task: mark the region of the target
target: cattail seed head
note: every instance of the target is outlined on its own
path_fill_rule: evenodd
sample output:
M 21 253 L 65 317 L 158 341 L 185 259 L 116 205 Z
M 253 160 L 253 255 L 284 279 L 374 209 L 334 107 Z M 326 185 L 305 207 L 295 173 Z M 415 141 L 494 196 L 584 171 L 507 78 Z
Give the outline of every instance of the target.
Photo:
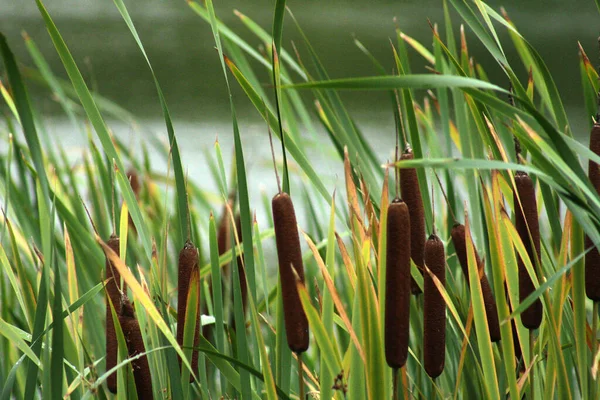
M 387 222 L 386 278 L 385 319 L 385 349 L 386 361 L 391 368 L 399 369 L 406 364 L 408 352 L 409 340 L 410 296 L 411 291 L 410 232 L 410 219 L 407 205 L 397 197 L 388 207 Z
M 274 226 L 279 264 L 279 271 L 281 283 L 281 292 L 283 297 L 284 317 L 288 344 L 291 350 L 297 353 L 301 353 L 307 350 L 309 344 L 308 321 L 302 306 L 296 284 L 296 278 L 293 268 L 300 280 L 304 283 L 304 272 L 297 223 L 292 200 L 286 192 L 276 194 L 272 201 L 272 207 Z
M 402 168 L 400 171 L 400 184 L 402 197 L 408 208 L 410 216 L 411 240 L 411 258 L 420 271 L 423 273 L 425 240 L 426 239 L 425 230 L 425 220 L 423 202 L 416 169 L 414 168 Z M 414 159 L 414 155 L 411 149 L 409 148 L 401 155 L 401 160 L 410 160 Z M 421 291 L 416 282 L 411 276 L 411 290 L 413 294 L 420 294 Z
M 106 370 L 109 370 L 116 366 L 118 354 L 118 345 L 114 323 L 111 311 L 110 303 L 111 301 L 117 315 L 120 315 L 121 307 L 121 293 L 120 286 L 121 278 L 119 273 L 115 266 L 111 263 L 108 257 L 106 257 L 105 277 L 108 281 L 106 285 Z M 120 255 L 120 244 L 119 237 L 112 234 L 107 243 L 107 245 L 118 255 Z M 116 393 L 117 389 L 117 373 L 112 373 L 107 380 L 107 387 L 112 393 Z M 126 292 L 125 286 L 122 292 Z
M 121 314 L 119 320 L 127 346 L 129 357 L 133 357 L 145 352 L 145 348 L 138 320 L 136 319 L 133 307 L 125 296 L 121 310 Z M 131 362 L 138 399 L 153 399 L 152 384 L 152 380 L 147 357 L 145 355 Z
M 487 277 L 483 269 L 483 264 L 475 248 L 475 258 L 480 278 L 480 282 L 484 303 L 491 341 L 496 342 L 501 339 L 499 321 L 496 302 L 494 297 Z M 452 242 L 453 242 L 458 259 L 468 284 L 469 282 L 468 258 L 467 254 L 465 230 L 465 225 L 456 223 L 451 231 Z
M 597 247 L 593 247 L 585 256 L 585 284 L 587 297 L 594 301 L 600 301 L 600 253 Z M 590 181 L 598 193 L 600 193 L 600 168 L 598 164 L 589 159 L 589 167 L 588 172 Z M 595 123 L 590 134 L 590 150 L 600 156 L 600 124 Z M 586 235 L 585 240 L 585 248 L 587 249 L 593 246 L 592 240 Z
M 130 183 L 133 192 L 137 199 L 138 198 L 139 198 L 141 190 L 141 185 L 140 181 L 139 176 L 134 168 L 130 168 L 127 172 L 126 175 Z
M 188 240 L 179 254 L 178 277 L 178 288 L 177 341 L 180 346 L 183 346 L 185 327 L 185 320 L 187 308 L 188 296 L 193 271 L 198 268 L 198 250 L 190 240 Z M 198 278 L 197 283 L 198 300 L 196 323 L 194 338 L 194 345 L 197 346 L 199 342 L 200 326 L 200 281 Z M 197 372 L 198 362 L 198 351 L 194 350 L 192 353 L 192 361 L 191 365 L 193 370 Z M 190 376 L 190 381 L 193 381 L 193 376 Z
M 432 277 L 428 273 L 424 273 L 424 334 L 423 338 L 424 348 L 424 367 L 428 375 L 432 378 L 438 377 L 443 371 L 445 362 L 446 304 Z M 433 233 L 426 242 L 425 246 L 424 257 L 425 264 L 431 272 L 440 282 L 442 286 L 445 286 L 445 252 L 443 242 Z
M 514 194 L 515 222 L 516 229 L 524 245 L 535 271 L 536 269 L 536 259 L 541 261 L 540 254 L 540 237 L 535 190 L 534 184 L 531 178 L 527 173 L 519 171 L 515 175 L 516 190 Z M 537 329 L 541 324 L 543 312 L 541 300 L 538 298 L 535 302 L 528 307 L 521 315 L 522 323 L 528 329 Z M 519 283 L 519 289 L 520 301 L 523 302 L 529 295 L 535 291 L 535 287 L 522 259 L 518 254 Z

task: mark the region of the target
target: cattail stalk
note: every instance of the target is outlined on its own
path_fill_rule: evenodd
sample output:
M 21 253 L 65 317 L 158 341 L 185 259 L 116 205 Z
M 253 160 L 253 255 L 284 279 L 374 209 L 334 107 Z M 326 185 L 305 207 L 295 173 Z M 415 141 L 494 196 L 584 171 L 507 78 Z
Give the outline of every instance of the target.
M 424 333 L 423 337 L 424 351 L 424 369 L 433 380 L 443 372 L 445 362 L 446 304 L 432 277 L 429 273 L 424 273 Z M 442 286 L 445 286 L 445 257 L 444 244 L 437 235 L 431 234 L 425 245 L 424 258 L 425 264 L 433 276 L 437 278 Z
M 133 307 L 127 298 L 124 298 L 119 319 L 119 320 L 127 346 L 129 358 L 134 357 L 146 352 L 138 320 L 136 319 Z M 147 356 L 145 355 L 131 362 L 138 399 L 153 399 L 152 382 Z
M 496 302 L 491 289 L 487 276 L 484 271 L 484 265 L 475 248 L 475 258 L 480 278 L 480 283 L 483 297 L 490 337 L 492 342 L 496 342 L 500 340 L 501 336 Z M 466 245 L 465 226 L 456 222 L 451 231 L 451 236 L 460 265 L 468 285 L 469 283 L 469 276 L 467 250 Z
M 281 286 L 281 292 L 283 297 L 284 319 L 287 336 L 288 345 L 293 352 L 300 354 L 308 349 L 309 342 L 308 321 L 302 306 L 296 284 L 296 275 L 304 283 L 304 272 L 296 217 L 292 201 L 289 195 L 284 192 L 280 192 L 272 199 L 272 208 L 277 251 L 278 255 Z
M 411 258 L 422 274 L 423 272 L 425 240 L 425 221 L 423 201 L 419 184 L 417 172 L 415 168 L 404 168 L 400 170 L 400 185 L 402 198 L 407 205 L 410 216 L 411 248 Z M 407 147 L 401 157 L 401 160 L 411 160 L 415 158 L 411 148 Z M 411 277 L 411 292 L 416 295 L 422 292 L 415 280 Z
M 385 320 L 385 349 L 386 361 L 391 368 L 398 369 L 404 366 L 408 357 L 409 334 L 411 265 L 410 258 L 410 221 L 408 207 L 401 199 L 397 198 L 388 206 L 387 223 L 386 277 Z
M 177 342 L 182 347 L 184 343 L 185 321 L 187 308 L 188 296 L 190 289 L 190 283 L 193 271 L 198 268 L 198 251 L 191 241 L 188 240 L 179 254 L 178 279 L 178 289 Z M 197 285 L 198 301 L 196 322 L 195 323 L 194 346 L 197 346 L 199 342 L 200 326 L 200 281 L 198 278 Z M 192 356 L 192 361 L 191 365 L 194 372 L 198 370 L 198 351 L 193 349 Z M 193 375 L 190 375 L 190 381 L 193 381 Z
M 106 285 L 106 369 L 107 371 L 116 366 L 118 354 L 118 345 L 114 323 L 111 311 L 110 304 L 111 302 L 117 315 L 120 315 L 121 309 L 121 301 L 122 293 L 127 291 L 125 285 L 122 290 L 120 289 L 121 279 L 119 272 L 106 256 L 106 267 L 105 276 L 108 281 Z M 108 247 L 119 256 L 120 254 L 120 244 L 119 237 L 112 234 L 107 243 Z M 116 373 L 112 373 L 107 379 L 107 387 L 112 393 L 116 393 L 117 389 L 117 377 Z
M 514 193 L 514 204 L 516 219 L 516 229 L 524 245 L 535 271 L 537 262 L 541 261 L 540 252 L 540 234 L 534 183 L 529 175 L 519 170 L 515 175 L 516 190 Z M 538 298 L 520 315 L 524 326 L 530 330 L 536 329 L 541 325 L 543 311 L 541 300 Z M 519 289 L 520 301 L 523 302 L 529 295 L 535 291 L 535 286 L 525 266 L 523 259 L 518 254 Z
M 586 294 L 588 298 L 595 302 L 600 301 L 600 253 L 597 247 L 595 247 L 590 237 L 585 235 L 585 249 L 591 248 L 585 256 L 585 280 Z M 591 183 L 598 193 L 600 193 L 600 167 L 596 162 L 589 160 L 589 165 L 588 173 Z M 592 128 L 590 136 L 590 150 L 600 156 L 600 125 L 597 121 Z

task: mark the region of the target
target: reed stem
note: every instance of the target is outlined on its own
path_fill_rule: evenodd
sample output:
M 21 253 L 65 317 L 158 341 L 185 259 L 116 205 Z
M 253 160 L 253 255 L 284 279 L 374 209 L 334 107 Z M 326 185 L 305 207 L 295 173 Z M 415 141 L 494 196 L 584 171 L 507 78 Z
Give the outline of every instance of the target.
M 393 372 L 393 393 L 392 400 L 398 400 L 398 382 L 399 370 L 398 368 L 394 368 L 392 374 Z
M 300 400 L 304 400 L 305 398 L 305 387 L 304 383 L 303 370 L 302 353 L 298 353 L 297 355 L 298 365 L 298 370 L 299 392 L 299 398 Z
M 598 305 L 599 303 L 595 301 L 593 304 L 592 328 L 591 326 L 592 334 L 592 350 L 591 357 L 593 366 L 595 359 L 595 354 L 597 350 L 598 344 L 597 334 L 598 326 Z M 590 399 L 596 398 L 597 389 L 598 383 L 592 379 L 590 386 Z
M 529 398 L 532 400 L 536 399 L 535 398 L 535 388 L 534 386 L 535 370 L 533 362 L 534 354 L 534 330 L 532 329 L 533 330 L 529 330 L 529 346 L 530 358 L 530 362 L 532 362 L 530 373 L 530 394 Z

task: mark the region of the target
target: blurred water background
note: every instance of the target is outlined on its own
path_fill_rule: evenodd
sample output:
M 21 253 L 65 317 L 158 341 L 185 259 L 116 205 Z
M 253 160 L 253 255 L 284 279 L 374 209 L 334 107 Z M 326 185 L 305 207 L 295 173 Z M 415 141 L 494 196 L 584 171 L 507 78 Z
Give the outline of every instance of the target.
M 162 86 L 174 120 L 185 166 L 193 179 L 214 188 L 214 183 L 203 182 L 205 168 L 204 149 L 210 150 L 217 134 L 228 161 L 233 146 L 230 113 L 226 90 L 210 27 L 190 9 L 184 0 L 128 0 L 127 5 Z M 144 59 L 111 0 L 47 0 L 45 3 L 89 84 L 96 91 L 134 113 L 144 128 L 138 132 L 128 125 L 110 123 L 115 133 L 133 144 L 149 132 L 165 139 L 166 134 L 154 85 Z M 288 4 L 319 54 L 331 77 L 346 77 L 375 75 L 372 63 L 354 44 L 353 37 L 357 38 L 391 71 L 393 64 L 388 38 L 395 38 L 393 17 L 404 32 L 429 46 L 432 40 L 428 21 L 443 23 L 441 0 L 366 1 L 350 0 L 288 0 Z M 547 64 L 563 97 L 574 132 L 583 141 L 587 136 L 579 72 L 577 41 L 581 43 L 593 62 L 597 64 L 599 24 L 598 14 L 593 0 L 495 1 L 487 2 L 497 10 L 504 7 L 521 32 L 539 52 Z M 0 28 L 22 65 L 33 66 L 22 39 L 24 31 L 33 38 L 57 75 L 67 79 L 34 1 L 0 0 Z M 343 98 L 350 112 L 384 161 L 392 155 L 393 139 L 393 117 L 388 95 L 383 92 L 343 92 Z M 265 175 L 264 171 L 269 165 L 266 126 L 233 80 L 234 93 L 253 191 L 262 183 L 274 188 L 272 173 Z M 44 89 L 30 82 L 28 86 L 35 106 L 42 116 L 50 136 L 66 147 L 75 159 L 86 144 L 86 135 L 67 122 L 60 109 Z M 236 8 L 270 31 L 274 0 L 241 1 L 216 0 L 216 15 L 252 45 L 259 46 L 259 40 L 248 31 L 234 14 Z M 330 184 L 342 185 L 336 175 L 340 170 L 340 163 L 330 158 L 331 148 L 322 129 L 309 153 Z M 467 30 L 470 53 L 481 63 L 495 84 L 506 86 L 506 79 L 492 58 L 478 42 L 474 34 Z M 289 48 L 292 40 L 304 51 L 299 34 L 289 17 L 285 20 L 283 44 Z M 508 58 L 516 61 L 517 55 L 504 28 L 498 27 Z M 414 53 L 412 64 L 414 71 L 424 72 L 424 61 Z M 257 65 L 260 79 L 268 86 L 270 77 Z M 455 33 L 459 32 L 458 15 L 453 13 Z M 526 80 L 527 70 L 524 66 L 517 71 Z M 311 98 L 307 92 L 306 101 L 311 104 Z

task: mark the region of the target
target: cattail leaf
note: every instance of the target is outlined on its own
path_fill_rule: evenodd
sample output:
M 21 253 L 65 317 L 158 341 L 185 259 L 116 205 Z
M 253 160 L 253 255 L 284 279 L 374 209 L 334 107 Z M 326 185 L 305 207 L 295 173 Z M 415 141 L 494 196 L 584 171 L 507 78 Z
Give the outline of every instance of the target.
M 215 339 L 217 350 L 222 353 L 225 353 L 225 349 L 223 341 L 225 337 L 223 300 L 221 274 L 219 263 L 219 250 L 217 240 L 216 224 L 213 216 L 211 214 L 209 222 L 209 237 L 210 249 L 211 271 L 212 292 L 213 296 L 213 306 L 216 325 Z M 229 214 L 227 213 L 222 217 L 227 220 L 226 224 L 230 225 Z
M 23 337 L 19 333 L 19 329 L 11 325 L 7 322 L 0 318 L 0 334 L 13 343 L 34 363 L 41 369 L 43 368 L 40 360 L 32 350 L 27 344 L 24 340 L 31 340 L 31 337 Z
M 125 5 L 122 0 L 113 0 L 122 17 L 129 29 L 145 59 L 153 78 L 155 84 L 167 129 L 170 146 L 170 153 L 172 157 L 176 186 L 176 194 L 178 205 L 177 214 L 179 221 L 180 233 L 179 242 L 175 243 L 177 248 L 182 247 L 190 231 L 188 224 L 189 209 L 183 169 L 176 137 L 170 115 L 165 98 L 149 59 L 143 46 L 136 29 Z
M 52 19 L 41 0 L 36 0 L 36 3 L 45 23 L 51 38 L 77 94 L 95 131 L 99 138 L 104 150 L 110 159 L 114 161 L 119 171 L 125 171 L 122 161 L 112 141 L 105 122 L 102 117 L 94 100 L 90 93 L 84 80 L 67 46 Z M 151 243 L 147 226 L 143 221 L 141 213 L 137 203 L 133 201 L 135 197 L 131 188 L 127 180 L 119 180 L 120 187 L 131 211 L 133 220 L 142 240 L 147 258 L 151 253 Z
M 285 85 L 281 88 L 305 89 L 309 88 L 347 90 L 382 90 L 405 89 L 423 89 L 446 88 L 468 88 L 492 90 L 502 93 L 506 93 L 506 91 L 498 86 L 482 80 L 459 76 L 445 75 L 411 74 L 413 75 L 391 76 L 380 76 L 349 78 L 310 82 Z
M 568 119 L 557 88 L 543 60 L 531 44 L 520 35 L 516 29 L 508 29 L 509 34 L 516 48 L 523 63 L 526 68 L 532 68 L 534 81 L 540 95 L 546 105 L 551 110 L 550 115 L 554 118 L 557 125 L 562 128 L 569 126 Z M 503 18 L 495 12 L 488 6 L 481 10 L 486 10 L 498 22 L 504 20 L 514 28 L 514 26 L 506 14 Z
M 236 66 L 230 60 L 226 63 L 231 72 L 247 95 L 252 102 L 259 113 L 269 125 L 275 134 L 278 135 L 277 120 L 274 114 L 267 108 L 266 110 L 262 99 L 258 95 L 256 91 L 249 83 Z M 328 191 L 302 150 L 297 145 L 294 141 L 288 140 L 286 144 L 286 148 L 311 181 L 317 188 L 319 192 L 328 203 L 331 199 Z
M 260 329 L 260 325 L 258 317 L 258 313 L 253 298 L 249 295 L 248 300 L 250 308 L 250 314 L 255 335 L 260 353 L 262 376 L 265 386 L 266 396 L 268 400 L 276 400 L 277 398 L 276 387 L 271 368 L 263 335 Z
M 16 110 L 19 116 L 19 120 L 22 127 L 35 168 L 37 172 L 42 191 L 44 195 L 40 200 L 48 203 L 50 201 L 48 180 L 44 164 L 41 145 L 38 136 L 28 95 L 13 53 L 9 47 L 5 36 L 0 33 L 0 49 L 13 96 L 14 104 L 11 108 Z M 4 97 L 9 99 L 9 96 Z
M 302 232 L 305 239 L 320 269 L 322 274 L 329 294 L 338 311 L 340 317 L 343 322 L 343 325 L 349 334 L 363 362 L 366 362 L 366 360 L 363 347 L 354 330 L 347 313 L 334 284 L 333 277 L 330 275 L 328 266 L 325 265 L 314 243 L 306 233 Z
M 189 289 L 187 293 L 184 327 L 183 341 L 182 346 L 183 350 L 190 365 L 193 365 L 193 356 L 196 338 L 198 315 L 201 310 L 198 308 L 200 295 L 199 274 L 198 267 L 192 269 L 189 284 Z M 194 374 L 198 373 L 193 368 L 189 370 L 183 369 L 181 375 L 182 389 L 184 393 L 188 393 L 190 384 L 190 370 L 193 375 Z
M 0 246 L 0 265 L 2 265 L 3 275 L 7 277 L 13 290 L 18 302 L 20 306 L 23 311 L 28 310 L 28 307 L 25 306 L 25 301 L 22 294 L 22 291 L 13 270 L 11 265 L 7 257 L 3 246 Z M 28 312 L 24 314 L 28 325 L 29 325 L 30 329 L 33 322 L 30 320 Z M 24 277 L 19 277 L 19 280 L 23 285 L 24 281 Z M 39 365 L 39 360 L 35 363 Z
M 356 281 L 357 279 L 355 270 L 347 249 L 340 235 L 336 231 L 336 239 L 342 258 L 342 260 L 346 269 L 347 275 L 353 290 L 356 290 Z
M 121 259 L 97 236 L 96 240 L 101 246 L 107 257 L 117 270 L 125 282 L 131 290 L 136 300 L 136 304 L 140 304 L 146 311 L 150 318 L 165 337 L 168 342 L 172 345 L 177 353 L 182 359 L 182 361 L 189 370 L 191 370 L 191 366 L 177 342 L 171 331 L 167 325 L 154 304 L 142 287 Z
M 500 399 L 500 395 L 492 346 L 490 339 L 490 329 L 486 313 L 480 279 L 479 266 L 476 261 L 475 252 L 471 235 L 469 221 L 465 212 L 465 237 L 468 260 L 468 267 L 470 287 L 475 326 L 478 340 L 477 339 L 485 380 L 485 389 L 488 398 Z
M 261 236 L 252 238 L 255 246 L 259 242 L 265 241 L 274 237 L 274 230 L 271 228 L 261 231 Z M 226 265 L 232 261 L 233 251 L 231 248 L 219 257 L 219 265 L 221 268 Z M 205 278 L 207 276 L 211 274 L 212 264 L 209 262 L 201 267 L 200 272 L 201 278 Z M 235 253 L 239 255 L 244 254 L 244 250 L 243 245 L 239 246 L 235 246 Z
M 121 211 L 120 219 L 119 236 L 120 256 L 123 260 L 127 260 L 127 245 L 128 235 L 129 221 L 128 217 L 129 213 L 126 201 L 122 204 Z
M 306 287 L 300 282 L 296 283 L 301 302 L 312 330 L 318 346 L 321 350 L 321 354 L 325 357 L 326 362 L 331 371 L 342 371 L 342 365 L 340 356 L 337 347 L 332 343 L 328 334 L 319 316 L 317 311 L 311 303 Z
M 19 124 L 21 124 L 20 117 L 17 110 L 13 99 L 6 87 L 0 82 L 0 93 L 6 102 L 13 115 Z
M 321 317 L 323 325 L 329 337 L 333 337 L 334 333 L 334 302 L 330 287 L 334 285 L 330 282 L 335 279 L 335 193 L 332 198 L 327 240 L 327 245 L 325 261 L 326 261 L 326 269 L 332 279 L 324 283 L 328 290 L 323 290 L 323 299 Z M 336 372 L 331 370 L 327 365 L 324 354 L 321 354 L 320 360 L 320 364 L 326 368 L 321 368 L 320 381 L 321 382 L 320 391 L 322 397 L 327 399 L 332 398 L 333 392 L 331 382 L 333 382 Z M 311 250 L 315 258 L 320 254 L 311 247 Z M 307 242 L 311 239 L 303 232 L 304 237 Z M 322 268 L 320 262 L 318 267 Z

